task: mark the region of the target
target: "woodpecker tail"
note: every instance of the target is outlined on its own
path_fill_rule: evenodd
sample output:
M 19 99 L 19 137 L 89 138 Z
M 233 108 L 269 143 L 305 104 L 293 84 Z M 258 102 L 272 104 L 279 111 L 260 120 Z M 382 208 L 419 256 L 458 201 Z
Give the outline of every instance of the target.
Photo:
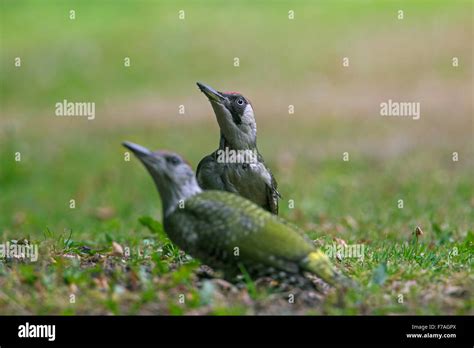
M 303 260 L 302 267 L 307 271 L 317 276 L 329 284 L 336 287 L 351 287 L 355 285 L 354 281 L 340 273 L 336 269 L 327 255 L 321 250 L 317 250 L 312 252 Z

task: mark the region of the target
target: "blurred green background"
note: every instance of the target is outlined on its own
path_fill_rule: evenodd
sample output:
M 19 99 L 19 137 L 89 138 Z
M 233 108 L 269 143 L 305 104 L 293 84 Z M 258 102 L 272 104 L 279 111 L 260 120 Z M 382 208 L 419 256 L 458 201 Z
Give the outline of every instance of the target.
M 390 216 L 404 214 L 410 223 L 435 210 L 451 209 L 445 218 L 459 227 L 472 221 L 472 188 L 467 179 L 472 173 L 472 23 L 469 2 L 414 1 L 400 2 L 342 1 L 298 2 L 140 1 L 2 1 L 1 32 L 1 140 L 2 168 L 0 176 L 2 212 L 0 222 L 2 229 L 12 230 L 12 216 L 19 211 L 25 211 L 29 222 L 20 229 L 33 235 L 47 226 L 93 232 L 101 225 L 87 225 L 88 211 L 100 205 L 117 206 L 121 222 L 141 211 L 158 212 L 159 202 L 148 177 L 136 161 L 124 162 L 120 141 L 127 139 L 154 148 L 174 149 L 195 164 L 218 145 L 218 129 L 209 104 L 194 84 L 201 80 L 221 90 L 238 90 L 253 101 L 259 125 L 259 148 L 275 173 L 285 200 L 296 199 L 296 207 L 313 217 L 326 213 L 333 219 L 349 213 L 363 219 L 366 214 L 376 214 L 388 230 L 394 229 Z M 389 99 L 421 102 L 421 120 L 379 117 L 379 104 Z M 96 119 L 56 117 L 54 105 L 63 100 L 96 102 Z M 404 212 L 394 209 L 397 200 L 408 196 Z M 76 211 L 68 209 L 69 198 L 78 200 Z M 13 162 L 15 151 L 22 152 L 22 163 Z M 350 67 L 342 68 L 342 57 L 350 57 Z M 344 151 L 350 152 L 350 163 L 341 162 Z M 405 20 L 397 20 L 397 9 L 404 9 Z M 452 68 L 451 59 L 459 56 L 460 67 Z M 451 158 L 454 151 L 459 152 L 460 161 L 454 164 Z M 21 69 L 14 66 L 15 56 L 22 59 Z M 69 20 L 69 10 L 76 10 L 76 20 Z M 131 57 L 131 67 L 124 67 L 124 57 Z M 289 104 L 296 106 L 294 115 L 287 114 Z M 295 11 L 295 20 L 288 20 L 288 10 Z M 179 105 L 185 105 L 185 115 L 178 114 Z M 180 9 L 185 11 L 185 20 L 178 19 Z M 240 67 L 234 67 L 234 57 L 240 58 Z
M 220 90 L 239 91 L 251 99 L 257 116 L 259 148 L 278 181 L 282 198 L 281 215 L 306 229 L 311 237 L 325 236 L 342 238 L 350 243 L 378 241 L 406 241 L 417 224 L 424 229 L 427 243 L 462 242 L 473 226 L 473 45 L 472 1 L 144 1 L 1 1 L 0 74 L 1 78 L 0 157 L 0 234 L 4 240 L 24 238 L 41 239 L 46 229 L 57 233 L 73 230 L 73 238 L 96 246 L 107 243 L 106 235 L 129 245 L 149 234 L 136 220 L 141 215 L 161 216 L 160 200 L 148 175 L 135 158 L 126 163 L 121 141 L 128 140 L 153 148 L 170 148 L 187 158 L 195 169 L 200 159 L 215 150 L 218 144 L 218 129 L 210 105 L 194 84 L 200 80 Z M 421 119 L 380 117 L 380 103 L 388 100 L 421 102 Z M 63 100 L 96 103 L 96 119 L 55 116 L 55 104 Z M 350 67 L 342 67 L 343 56 L 350 58 Z M 342 162 L 343 151 L 350 154 L 350 162 Z M 459 67 L 452 67 L 452 57 L 459 57 Z M 459 162 L 452 162 L 452 152 L 459 152 Z M 76 209 L 69 209 L 69 199 L 76 199 Z M 404 199 L 404 209 L 397 209 L 397 200 Z M 21 68 L 14 66 L 15 57 L 21 57 Z M 295 200 L 295 209 L 288 209 L 287 201 Z M 124 57 L 131 59 L 131 67 L 124 67 Z M 404 20 L 397 19 L 399 9 L 404 10 Z M 15 162 L 15 152 L 21 152 L 21 162 Z M 289 9 L 295 12 L 295 20 L 288 19 Z M 295 114 L 288 114 L 288 105 L 294 105 Z M 234 57 L 240 58 L 240 67 L 234 67 Z M 69 20 L 69 11 L 74 9 L 76 18 Z M 185 105 L 185 114 L 178 113 L 179 105 Z M 185 20 L 179 19 L 179 11 L 184 10 Z

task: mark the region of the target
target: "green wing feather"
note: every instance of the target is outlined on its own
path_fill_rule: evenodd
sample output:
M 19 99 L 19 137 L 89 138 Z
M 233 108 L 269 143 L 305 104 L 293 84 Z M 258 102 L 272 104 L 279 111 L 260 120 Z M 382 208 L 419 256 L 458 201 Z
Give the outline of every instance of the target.
M 266 211 L 249 201 L 237 195 L 220 191 L 206 191 L 185 201 L 185 205 L 183 209 L 178 208 L 170 216 L 165 219 L 165 229 L 175 243 L 191 255 L 198 258 L 212 266 L 223 267 L 240 263 L 250 266 L 257 264 L 290 272 L 298 272 L 304 269 L 311 271 L 309 264 L 306 260 L 310 254 L 316 251 L 311 242 L 304 237 L 303 233 L 273 214 Z

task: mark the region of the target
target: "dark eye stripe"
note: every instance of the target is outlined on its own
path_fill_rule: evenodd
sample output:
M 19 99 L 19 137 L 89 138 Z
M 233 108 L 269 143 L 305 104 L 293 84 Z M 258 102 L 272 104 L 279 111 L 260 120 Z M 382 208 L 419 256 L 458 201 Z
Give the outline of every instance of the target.
M 243 96 L 239 95 L 234 95 L 231 102 L 230 106 L 230 110 L 232 115 L 233 122 L 237 125 L 243 124 L 241 119 L 244 108 L 247 104 L 246 100 Z
M 179 158 L 175 156 L 171 156 L 166 158 L 167 162 L 172 164 L 175 165 L 179 164 L 180 162 Z

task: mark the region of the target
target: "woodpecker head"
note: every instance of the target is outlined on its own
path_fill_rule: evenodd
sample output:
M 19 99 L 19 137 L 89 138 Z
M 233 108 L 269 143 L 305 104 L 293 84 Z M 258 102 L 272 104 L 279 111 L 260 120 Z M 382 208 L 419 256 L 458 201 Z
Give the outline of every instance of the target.
M 130 142 L 124 142 L 123 146 L 132 151 L 137 158 L 142 162 L 152 177 L 156 185 L 161 197 L 163 205 L 164 217 L 173 212 L 181 200 L 185 200 L 191 196 L 202 191 L 197 182 L 194 173 L 189 164 L 178 155 L 174 153 L 165 151 L 159 151 L 153 152 L 146 148 Z
M 232 92 L 230 93 L 225 93 L 217 91 L 211 87 L 198 82 L 197 84 L 199 88 L 208 98 L 213 108 L 220 128 L 222 133 L 228 142 L 237 149 L 247 149 L 256 147 L 256 135 L 257 131 L 255 118 L 253 109 L 250 101 L 240 94 Z

